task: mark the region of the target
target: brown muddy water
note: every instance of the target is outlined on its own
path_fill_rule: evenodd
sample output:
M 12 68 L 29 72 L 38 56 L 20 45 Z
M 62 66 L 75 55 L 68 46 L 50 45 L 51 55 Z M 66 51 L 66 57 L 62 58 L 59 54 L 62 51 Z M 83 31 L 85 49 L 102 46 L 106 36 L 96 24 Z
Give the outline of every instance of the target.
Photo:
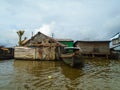
M 0 63 L 0 90 L 120 90 L 120 61 L 115 60 L 111 60 L 99 59 L 94 60 L 90 59 L 92 60 L 85 60 L 85 66 L 82 68 L 72 68 L 65 64 L 61 61 L 32 61 L 14 60 L 1 60 Z

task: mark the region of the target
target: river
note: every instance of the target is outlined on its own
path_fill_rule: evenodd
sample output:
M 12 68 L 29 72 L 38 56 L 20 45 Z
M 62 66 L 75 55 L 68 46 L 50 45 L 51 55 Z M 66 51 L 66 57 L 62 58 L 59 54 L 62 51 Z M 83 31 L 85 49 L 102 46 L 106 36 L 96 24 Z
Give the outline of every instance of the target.
M 61 61 L 32 61 L 14 60 L 0 60 L 0 90 L 120 90 L 120 61 L 116 60 L 97 59 L 91 59 L 87 60 L 86 58 L 85 63 L 85 64 L 83 68 L 72 68 L 65 64 Z

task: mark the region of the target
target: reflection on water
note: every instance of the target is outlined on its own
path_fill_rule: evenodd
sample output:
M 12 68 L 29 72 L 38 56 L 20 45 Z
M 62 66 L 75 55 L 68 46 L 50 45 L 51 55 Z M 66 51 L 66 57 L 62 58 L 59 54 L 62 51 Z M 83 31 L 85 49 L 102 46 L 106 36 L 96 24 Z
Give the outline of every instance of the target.
M 120 86 L 120 61 L 112 60 L 113 61 L 107 60 L 99 60 L 101 59 L 94 60 L 90 59 L 92 60 L 85 60 L 85 66 L 82 68 L 72 68 L 68 66 L 61 61 L 55 61 L 57 62 L 51 61 L 32 61 L 14 60 L 8 60 L 0 61 L 0 90 L 119 90 Z

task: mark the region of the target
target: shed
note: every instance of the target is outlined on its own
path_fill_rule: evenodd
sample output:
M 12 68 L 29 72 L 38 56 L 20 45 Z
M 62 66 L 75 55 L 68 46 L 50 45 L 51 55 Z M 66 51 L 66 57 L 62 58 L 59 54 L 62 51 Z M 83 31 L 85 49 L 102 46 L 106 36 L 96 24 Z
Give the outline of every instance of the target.
M 74 41 L 71 39 L 57 39 L 55 40 L 67 46 L 68 47 L 73 47 Z
M 91 56 L 95 57 L 93 56 L 107 56 L 107 58 L 110 53 L 109 45 L 110 41 L 77 41 L 73 44 L 76 46 L 81 48 L 83 56 L 84 55 Z
M 9 47 L 6 47 L 0 46 L 0 59 L 13 59 L 14 55 L 14 49 L 11 47 L 7 48 Z
M 65 45 L 62 44 L 58 42 L 54 39 L 40 32 L 37 33 L 37 34 L 32 37 L 30 38 L 32 39 L 26 40 L 23 44 L 22 42 L 22 47 L 15 47 L 15 59 L 30 59 L 45 60 L 54 60 L 59 59 L 59 57 L 63 48 Z

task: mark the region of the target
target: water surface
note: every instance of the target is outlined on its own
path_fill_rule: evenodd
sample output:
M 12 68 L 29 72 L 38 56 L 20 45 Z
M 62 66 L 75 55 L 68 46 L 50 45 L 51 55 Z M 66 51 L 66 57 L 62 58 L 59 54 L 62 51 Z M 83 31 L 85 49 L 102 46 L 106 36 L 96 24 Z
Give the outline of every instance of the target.
M 61 61 L 32 61 L 14 60 L 0 60 L 0 90 L 119 90 L 120 88 L 120 61 L 114 60 L 96 59 L 88 59 L 90 60 L 85 60 L 85 66 L 82 68 L 72 68 L 65 64 Z

